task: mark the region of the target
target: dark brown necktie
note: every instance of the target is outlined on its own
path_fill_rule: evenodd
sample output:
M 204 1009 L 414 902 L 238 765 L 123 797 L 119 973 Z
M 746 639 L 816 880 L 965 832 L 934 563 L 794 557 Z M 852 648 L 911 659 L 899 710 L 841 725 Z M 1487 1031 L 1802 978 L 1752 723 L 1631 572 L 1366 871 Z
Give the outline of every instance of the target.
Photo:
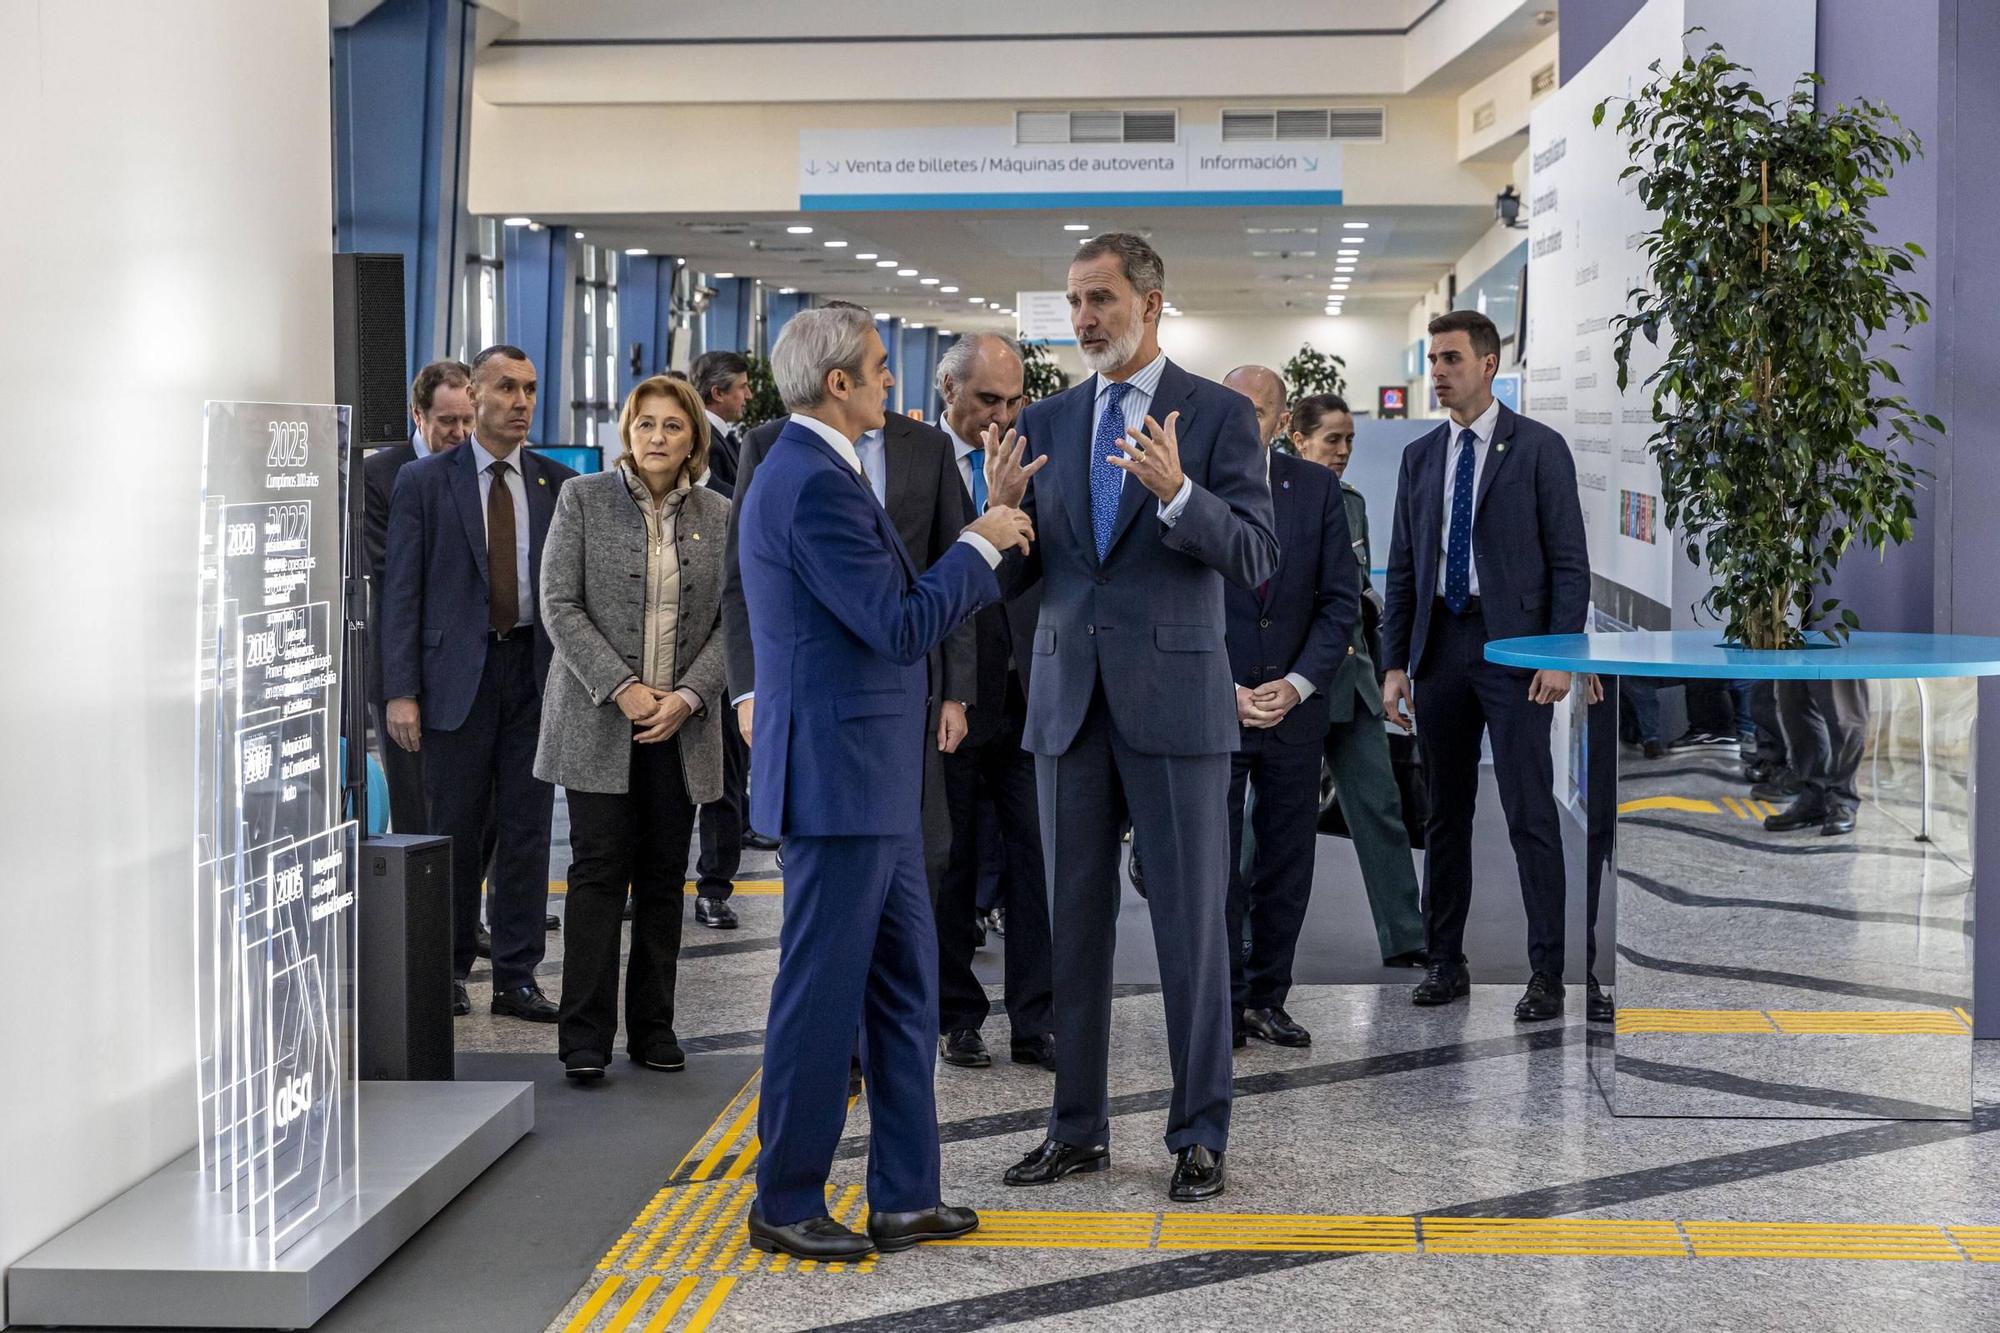
M 514 628 L 519 618 L 519 594 L 516 544 L 515 511 L 507 481 L 510 465 L 503 460 L 491 464 L 491 482 L 487 500 L 487 523 L 489 582 L 489 626 L 496 633 L 504 635 Z

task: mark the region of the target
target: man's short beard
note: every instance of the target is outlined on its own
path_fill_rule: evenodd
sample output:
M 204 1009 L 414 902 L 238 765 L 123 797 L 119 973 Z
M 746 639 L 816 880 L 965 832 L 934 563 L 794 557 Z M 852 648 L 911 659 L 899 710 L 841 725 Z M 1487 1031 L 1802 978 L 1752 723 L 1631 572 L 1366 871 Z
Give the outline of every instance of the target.
M 1086 348 L 1079 348 L 1086 367 L 1093 372 L 1102 374 L 1118 370 L 1127 364 L 1137 352 L 1144 336 L 1144 323 L 1136 321 L 1123 337 L 1109 340 L 1104 350 L 1094 354 Z

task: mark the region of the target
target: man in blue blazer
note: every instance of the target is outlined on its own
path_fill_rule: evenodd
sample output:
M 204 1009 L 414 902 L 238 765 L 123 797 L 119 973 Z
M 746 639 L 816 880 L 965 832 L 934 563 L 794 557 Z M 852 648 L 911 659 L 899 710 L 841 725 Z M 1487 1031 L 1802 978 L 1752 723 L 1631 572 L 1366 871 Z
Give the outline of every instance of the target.
M 1068 271 L 1067 293 L 1082 357 L 1097 374 L 1075 387 L 1024 409 L 1019 435 L 988 430 L 989 502 L 1024 503 L 1041 537 L 1032 552 L 1006 569 L 1010 595 L 1040 580 L 1043 599 L 1035 632 L 1024 746 L 1037 756 L 1037 787 L 1051 905 L 1056 1081 L 1047 1139 L 1005 1175 L 1009 1185 L 1042 1185 L 1109 1165 L 1107 1069 L 1121 827 L 1129 816 L 1136 845 L 1143 845 L 1174 1083 L 1165 1143 L 1176 1159 L 1168 1193 L 1179 1201 L 1221 1194 L 1231 1099 L 1231 1005 L 1225 907 L 1228 879 L 1227 789 L 1240 730 L 1224 635 L 1224 582 L 1252 590 L 1272 576 L 1279 560 L 1263 451 L 1252 407 L 1241 395 L 1171 365 L 1159 348 L 1165 265 L 1143 238 L 1114 232 L 1080 244 Z M 1030 445 L 1046 452 L 1024 464 Z
M 1027 548 L 1032 528 L 1018 509 L 990 509 L 921 575 L 864 472 L 854 441 L 884 425 L 888 355 L 868 312 L 851 306 L 803 312 L 788 323 L 773 353 L 773 377 L 792 416 L 756 472 L 736 525 L 740 576 L 755 653 L 751 814 L 754 825 L 784 838 L 788 873 L 780 959 L 767 1025 L 759 1118 L 758 1196 L 747 1223 L 753 1247 L 810 1259 L 843 1259 L 966 1234 L 978 1225 L 972 1210 L 941 1205 L 934 1089 L 937 957 L 924 865 L 921 807 L 929 684 L 926 655 L 968 616 L 997 600 L 1000 551 Z M 828 1215 L 823 1191 L 844 1121 L 849 1059 L 858 1028 L 871 1118 L 868 1237 L 858 1236 Z
M 537 390 L 536 369 L 520 349 L 502 345 L 483 350 L 471 364 L 475 429 L 469 444 L 410 463 L 397 476 L 390 506 L 381 625 L 387 724 L 391 740 L 410 752 L 422 749 L 432 831 L 453 839 L 454 1013 L 471 1012 L 465 984 L 475 957 L 481 881 L 486 877 L 493 972 L 492 1013 L 553 1024 L 557 1010 L 534 979 L 544 953 L 553 788 L 533 776 L 542 691 L 554 650 L 537 614 L 541 555 L 559 488 L 576 473 L 525 448 Z M 490 877 L 480 851 L 490 801 L 497 834 Z
M 1239 1044 L 1247 1034 L 1279 1046 L 1307 1047 L 1311 1035 L 1286 1012 L 1293 959 L 1312 889 L 1317 841 L 1318 796 L 1323 747 L 1330 720 L 1324 695 L 1350 648 L 1361 607 L 1351 538 L 1339 481 L 1329 469 L 1290 455 L 1269 453 L 1270 489 L 1280 555 L 1276 574 L 1255 589 L 1225 587 L 1226 637 L 1242 744 L 1232 759 L 1228 797 L 1230 872 L 1227 917 L 1229 941 L 1242 940 L 1246 915 L 1250 924 L 1248 960 L 1240 947 L 1231 951 L 1232 1000 Z M 1265 445 L 1280 433 L 1285 405 L 1283 380 L 1269 368 L 1246 365 L 1223 381 L 1252 401 Z M 1247 796 L 1255 785 L 1253 866 L 1247 878 L 1240 868 Z
M 1526 908 L 1531 979 L 1514 1013 L 1521 1022 L 1559 1017 L 1563 1002 L 1565 867 L 1550 748 L 1552 709 L 1572 688 L 1569 672 L 1519 670 L 1488 663 L 1483 654 L 1488 640 L 1584 631 L 1590 591 L 1589 561 L 1573 461 L 1561 435 L 1500 405 L 1490 392 L 1501 349 L 1496 328 L 1483 314 L 1464 310 L 1446 313 L 1429 324 L 1431 383 L 1451 419 L 1407 447 L 1400 467 L 1383 621 L 1384 708 L 1391 722 L 1418 733 L 1430 803 L 1424 876 L 1428 971 L 1411 995 L 1416 1005 L 1444 1005 L 1470 992 L 1462 944 L 1471 891 L 1473 812 L 1478 788 L 1482 733 L 1491 733 L 1496 775 Z

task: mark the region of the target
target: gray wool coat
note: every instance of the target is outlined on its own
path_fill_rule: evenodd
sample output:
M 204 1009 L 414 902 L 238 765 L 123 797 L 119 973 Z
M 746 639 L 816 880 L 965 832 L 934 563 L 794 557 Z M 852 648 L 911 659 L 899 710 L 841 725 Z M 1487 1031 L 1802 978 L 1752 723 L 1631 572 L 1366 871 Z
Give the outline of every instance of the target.
M 647 522 L 621 471 L 616 468 L 574 478 L 561 491 L 543 551 L 540 588 L 542 621 L 554 645 L 554 658 L 544 693 L 535 775 L 545 781 L 583 791 L 618 794 L 628 791 L 633 726 L 610 696 L 625 680 L 640 673 L 644 652 Z M 719 727 L 732 719 L 725 695 L 725 657 L 719 621 L 730 501 L 706 487 L 696 485 L 682 503 L 675 540 L 680 570 L 675 679 L 660 684 L 691 689 L 704 704 L 677 732 L 687 791 L 695 805 L 717 800 L 722 792 L 722 740 Z

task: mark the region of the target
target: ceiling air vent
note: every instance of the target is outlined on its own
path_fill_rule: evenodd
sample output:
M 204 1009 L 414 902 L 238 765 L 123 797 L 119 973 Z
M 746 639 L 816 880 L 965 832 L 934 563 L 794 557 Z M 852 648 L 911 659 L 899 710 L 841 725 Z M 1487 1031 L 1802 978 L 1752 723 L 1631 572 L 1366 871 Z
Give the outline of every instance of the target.
M 1170 144 L 1177 141 L 1178 113 L 1172 110 L 1115 110 L 1091 109 L 1068 111 L 1020 111 L 1016 113 L 1016 141 L 1018 145 L 1109 144 Z
M 1381 141 L 1384 137 L 1384 109 L 1379 107 L 1324 107 L 1245 110 L 1226 110 L 1222 113 L 1221 128 L 1223 142 L 1268 142 Z
M 1491 129 L 1495 123 L 1497 114 L 1495 102 L 1489 101 L 1474 109 L 1472 117 L 1472 127 L 1475 132 L 1482 132 Z
M 1550 91 L 1555 87 L 1557 79 L 1556 66 L 1552 63 L 1536 70 L 1531 77 L 1531 97 L 1538 97 Z

